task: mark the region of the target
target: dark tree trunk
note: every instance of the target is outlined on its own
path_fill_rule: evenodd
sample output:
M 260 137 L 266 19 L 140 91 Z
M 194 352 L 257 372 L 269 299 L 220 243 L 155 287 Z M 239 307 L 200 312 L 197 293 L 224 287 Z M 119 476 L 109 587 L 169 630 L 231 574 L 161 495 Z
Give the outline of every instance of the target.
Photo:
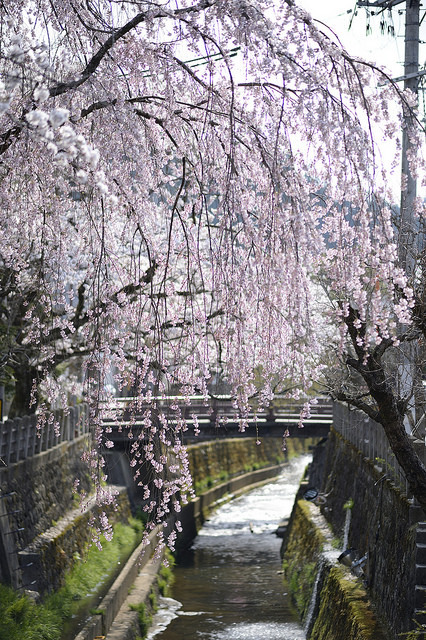
M 406 431 L 404 421 L 406 410 L 406 403 L 398 400 L 386 377 L 381 360 L 370 357 L 368 365 L 368 371 L 363 370 L 363 376 L 369 388 L 371 395 L 377 403 L 378 411 L 377 419 L 382 425 L 392 450 L 398 462 L 403 470 L 411 492 L 426 513 L 426 468 L 416 452 L 413 444 Z
M 386 416 L 387 411 L 381 411 L 384 418 L 380 420 L 392 450 L 398 462 L 403 470 L 411 492 L 418 502 L 426 515 L 426 468 L 414 449 L 413 443 L 410 439 L 405 429 L 403 418 L 390 415 Z
M 386 366 L 382 358 L 386 349 L 391 345 L 391 341 L 384 341 L 367 355 L 361 345 L 365 337 L 365 325 L 361 323 L 358 312 L 351 308 L 349 314 L 345 320 L 355 353 L 358 358 L 348 358 L 347 363 L 362 377 L 375 404 L 375 408 L 363 402 L 354 401 L 353 404 L 364 411 L 382 425 L 391 448 L 406 477 L 410 491 L 422 508 L 426 516 L 426 467 L 418 455 L 405 429 L 404 420 L 407 410 L 407 401 L 400 398 L 392 384 L 392 380 L 386 373 Z M 351 402 L 351 398 L 347 398 L 347 402 Z M 357 338 L 361 338 L 360 344 Z
M 8 416 L 11 420 L 15 417 L 28 415 L 34 413 L 36 409 L 37 403 L 30 405 L 31 401 L 31 394 L 34 382 L 37 378 L 37 371 L 35 368 L 28 366 L 21 366 L 14 369 L 15 383 L 14 396 L 10 407 Z

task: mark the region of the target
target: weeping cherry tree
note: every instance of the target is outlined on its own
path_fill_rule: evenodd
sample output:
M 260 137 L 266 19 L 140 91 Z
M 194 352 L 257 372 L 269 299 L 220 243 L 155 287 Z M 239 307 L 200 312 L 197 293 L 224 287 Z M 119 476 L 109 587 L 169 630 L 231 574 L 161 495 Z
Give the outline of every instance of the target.
M 245 429 L 252 395 L 260 407 L 267 406 L 276 392 L 291 388 L 290 395 L 307 398 L 313 385 L 362 409 L 380 423 L 417 499 L 426 509 L 426 471 L 416 454 L 403 424 L 411 410 L 416 385 L 399 385 L 398 351 L 404 343 L 416 344 L 420 367 L 425 324 L 421 200 L 416 201 L 412 219 L 416 232 L 410 251 L 416 266 L 408 276 L 398 260 L 398 218 L 392 186 L 399 171 L 401 115 L 410 111 L 410 159 L 412 175 L 424 175 L 412 96 L 399 90 L 384 72 L 346 52 L 332 32 L 318 24 L 292 0 L 162 0 L 3 0 L 0 4 L 1 47 L 0 52 L 0 374 L 15 391 L 11 414 L 38 413 L 41 425 L 50 407 L 67 402 L 67 392 L 83 395 L 89 405 L 93 442 L 86 456 L 101 501 L 112 499 L 101 483 L 104 473 L 102 450 L 113 445 L 102 418 L 111 408 L 110 380 L 117 391 L 131 387 L 134 393 L 129 414 L 143 416 L 144 431 L 131 448 L 136 480 L 142 484 L 153 527 L 190 496 L 191 486 L 183 437 L 187 425 L 176 406 L 173 421 L 158 411 L 155 397 L 173 387 L 186 399 L 196 392 L 208 400 L 211 375 L 219 372 L 231 389 L 241 429 Z M 140 466 L 149 464 L 154 482 L 144 482 Z

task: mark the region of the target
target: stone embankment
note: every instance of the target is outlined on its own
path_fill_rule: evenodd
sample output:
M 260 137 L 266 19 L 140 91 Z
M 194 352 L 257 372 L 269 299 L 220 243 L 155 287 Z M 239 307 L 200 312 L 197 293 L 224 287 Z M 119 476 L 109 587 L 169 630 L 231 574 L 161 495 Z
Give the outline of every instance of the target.
M 419 583 L 424 576 L 421 541 L 424 534 L 423 514 L 391 480 L 381 460 L 371 461 L 335 431 L 331 430 L 328 440 L 317 448 L 309 473 L 309 479 L 300 489 L 283 543 L 284 568 L 293 597 L 305 626 L 307 637 L 311 640 L 396 640 L 425 621 L 425 599 L 426 587 Z M 318 496 L 312 501 L 303 499 L 304 495 L 310 498 L 316 493 L 306 494 L 308 487 L 318 491 Z
M 25 587 L 35 579 L 22 574 L 22 569 L 32 569 L 27 558 L 20 558 L 20 554 L 25 554 L 40 536 L 60 523 L 68 514 L 72 514 L 71 522 L 77 521 L 80 514 L 77 509 L 78 501 L 73 493 L 73 481 L 78 480 L 80 489 L 87 492 L 91 489 L 87 466 L 81 460 L 81 456 L 87 444 L 87 436 L 81 436 L 70 442 L 64 442 L 50 449 L 23 460 L 0 467 L 0 582 L 11 584 L 15 588 Z M 73 551 L 80 551 L 90 538 L 86 522 L 82 522 L 79 535 L 71 536 L 77 543 Z M 61 571 L 67 570 L 72 565 L 72 553 L 69 559 L 61 554 Z M 38 585 L 32 584 L 33 590 L 48 588 L 48 584 Z
M 337 562 L 341 552 L 328 524 L 317 506 L 307 500 L 299 499 L 295 504 L 289 527 L 283 564 L 285 573 L 290 589 L 304 625 L 307 638 L 320 640 L 390 640 L 374 611 L 362 581 L 350 572 L 348 568 Z

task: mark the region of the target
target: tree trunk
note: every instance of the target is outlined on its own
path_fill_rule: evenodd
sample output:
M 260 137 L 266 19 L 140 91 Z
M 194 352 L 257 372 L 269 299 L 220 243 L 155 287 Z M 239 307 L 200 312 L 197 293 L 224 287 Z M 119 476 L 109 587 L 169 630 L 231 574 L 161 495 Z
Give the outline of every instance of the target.
M 36 409 L 37 403 L 34 403 L 30 408 L 31 398 L 31 394 L 34 382 L 37 378 L 37 370 L 34 368 L 27 365 L 14 369 L 15 383 L 14 396 L 10 407 L 8 416 L 11 420 L 15 417 L 28 415 L 34 413 Z M 36 393 L 36 399 L 38 397 Z
M 426 515 L 426 467 L 420 459 L 415 450 L 412 442 L 408 436 L 404 425 L 403 418 L 397 418 L 389 416 L 389 418 L 381 420 L 382 425 L 389 442 L 391 448 L 398 462 L 403 470 L 409 486 L 409 490 L 416 499 Z
M 399 390 L 392 385 L 392 376 L 387 375 L 386 364 L 383 360 L 383 356 L 390 343 L 377 347 L 366 356 L 364 349 L 359 343 L 359 338 L 364 342 L 365 334 L 365 322 L 359 327 L 360 317 L 357 310 L 351 308 L 345 320 L 357 359 L 351 357 L 345 362 L 351 367 L 363 378 L 369 393 L 375 404 L 374 411 L 371 405 L 363 402 L 353 401 L 353 405 L 364 410 L 371 417 L 382 425 L 391 448 L 404 473 L 411 493 L 419 503 L 426 516 L 426 466 L 419 457 L 406 431 L 404 422 L 407 411 L 408 401 L 399 395 Z M 350 404 L 352 398 L 346 398 Z
M 412 441 L 407 434 L 404 423 L 405 409 L 403 405 L 398 403 L 394 394 L 384 380 L 383 370 L 378 367 L 374 374 L 366 377 L 370 384 L 370 393 L 377 403 L 379 413 L 377 420 L 382 425 L 392 450 L 405 475 L 411 493 L 418 502 L 426 515 L 426 467 L 416 452 Z M 375 383 L 371 382 L 375 377 Z M 380 383 L 376 384 L 379 378 Z

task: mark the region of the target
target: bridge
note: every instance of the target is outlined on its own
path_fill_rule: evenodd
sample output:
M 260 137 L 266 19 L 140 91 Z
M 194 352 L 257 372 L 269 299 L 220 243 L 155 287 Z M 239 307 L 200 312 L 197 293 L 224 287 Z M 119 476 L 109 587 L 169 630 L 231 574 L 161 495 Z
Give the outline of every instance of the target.
M 185 421 L 187 429 L 183 434 L 185 443 L 221 437 L 281 437 L 288 430 L 291 437 L 308 438 L 316 437 L 320 438 L 327 435 L 333 419 L 333 403 L 328 397 L 319 398 L 318 403 L 312 406 L 310 418 L 303 421 L 303 428 L 299 427 L 301 410 L 304 403 L 289 400 L 281 396 L 277 396 L 269 409 L 252 413 L 247 417 L 248 428 L 242 433 L 229 395 L 214 396 L 210 398 L 207 407 L 203 396 L 192 396 L 186 399 L 172 395 L 153 398 L 157 413 L 164 413 L 170 424 L 177 421 L 176 406 Z M 48 421 L 40 432 L 37 427 L 37 415 L 0 421 L 0 465 L 8 465 L 26 459 L 91 432 L 88 408 L 83 402 L 65 411 L 57 410 L 52 413 L 54 420 Z M 116 412 L 120 417 L 120 421 L 107 418 L 104 423 L 112 428 L 108 438 L 118 445 L 130 442 L 140 436 L 144 428 L 142 415 L 137 416 L 132 428 L 133 437 L 129 438 L 130 405 L 136 399 L 132 397 L 116 398 Z M 194 434 L 198 424 L 199 435 Z
M 303 420 L 303 427 L 300 419 L 303 403 L 277 395 L 268 409 L 254 410 L 247 416 L 247 427 L 241 432 L 241 424 L 237 417 L 230 395 L 220 395 L 209 398 L 208 404 L 203 396 L 191 396 L 184 399 L 180 396 L 160 396 L 153 398 L 152 408 L 159 414 L 164 414 L 170 425 L 177 422 L 177 414 L 183 418 L 186 424 L 184 435 L 185 443 L 201 440 L 230 437 L 282 437 L 287 430 L 290 437 L 307 438 L 321 438 L 328 434 L 333 418 L 333 401 L 326 397 L 319 398 L 316 404 L 312 405 L 310 417 Z M 122 414 L 122 421 L 105 419 L 105 424 L 111 428 L 110 439 L 116 444 L 127 442 L 136 439 L 144 429 L 142 411 L 138 414 L 131 426 L 131 438 L 127 426 L 134 397 L 116 398 L 118 414 Z

